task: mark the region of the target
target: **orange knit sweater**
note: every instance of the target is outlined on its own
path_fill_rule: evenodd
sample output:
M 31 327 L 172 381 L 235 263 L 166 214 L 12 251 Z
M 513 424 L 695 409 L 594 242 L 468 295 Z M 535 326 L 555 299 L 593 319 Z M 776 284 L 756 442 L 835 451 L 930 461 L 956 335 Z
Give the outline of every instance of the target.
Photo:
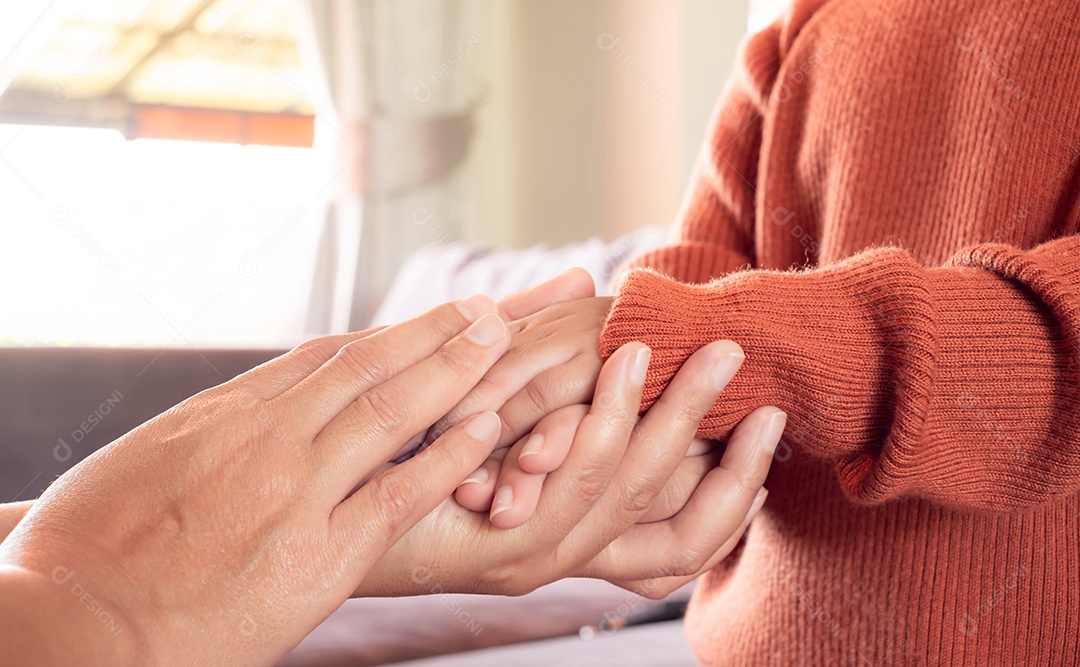
M 641 257 L 623 278 L 600 344 L 605 355 L 629 340 L 643 340 L 654 349 L 645 404 L 653 400 L 688 354 L 710 340 L 734 338 L 746 351 L 745 365 L 702 424 L 703 434 L 722 440 L 751 409 L 771 402 L 790 413 L 787 431 L 767 484 L 772 494 L 739 550 L 700 582 L 686 623 L 698 659 L 709 665 L 1080 665 L 1080 188 L 1080 6 L 1073 0 L 797 0 L 785 18 L 744 42 L 740 67 L 726 88 L 680 218 L 677 243 Z

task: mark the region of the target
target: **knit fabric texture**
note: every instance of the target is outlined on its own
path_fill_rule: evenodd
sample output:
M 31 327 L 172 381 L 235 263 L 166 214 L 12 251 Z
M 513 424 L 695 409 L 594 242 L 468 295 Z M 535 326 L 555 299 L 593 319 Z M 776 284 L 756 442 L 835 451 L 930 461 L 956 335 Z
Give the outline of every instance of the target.
M 1080 196 L 1080 5 L 1056 0 L 797 0 L 779 21 L 743 42 L 738 70 L 725 88 L 679 218 L 678 241 L 638 258 L 623 276 L 600 342 L 605 356 L 629 341 L 643 341 L 654 350 L 643 409 L 653 402 L 689 354 L 710 341 L 732 338 L 746 350 L 745 364 L 702 423 L 701 435 L 723 441 L 741 419 L 759 405 L 776 404 L 790 415 L 767 485 L 771 495 L 738 550 L 700 581 L 686 623 L 695 654 L 706 665 L 1080 665 L 1080 409 Z

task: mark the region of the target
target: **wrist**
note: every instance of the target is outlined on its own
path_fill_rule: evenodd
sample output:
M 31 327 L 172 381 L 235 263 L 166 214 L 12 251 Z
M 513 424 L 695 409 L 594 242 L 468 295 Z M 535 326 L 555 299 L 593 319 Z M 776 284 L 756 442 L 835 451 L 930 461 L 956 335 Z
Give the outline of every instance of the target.
M 864 445 L 878 441 L 889 417 L 892 384 L 926 369 L 909 367 L 935 355 L 933 350 L 915 349 L 926 336 L 917 335 L 931 327 L 931 296 L 924 287 L 920 268 L 898 249 L 882 249 L 829 267 L 803 272 L 751 271 L 733 274 L 703 286 L 680 283 L 648 270 L 632 271 L 625 276 L 600 341 L 603 355 L 628 340 L 642 340 L 654 350 L 644 394 L 646 408 L 695 349 L 715 340 L 732 339 L 743 347 L 747 360 L 702 423 L 701 435 L 725 439 L 735 424 L 764 402 L 778 406 L 791 416 L 785 440 L 796 441 L 813 453 L 834 457 L 857 454 Z M 829 442 L 827 452 L 816 447 Z
M 0 565 L 0 617 L 5 621 L 0 626 L 0 644 L 5 646 L 5 653 L 15 658 L 13 664 L 60 665 L 74 664 L 93 665 L 138 664 L 139 646 L 144 644 L 139 637 L 139 631 L 109 603 L 91 593 L 72 571 L 58 566 L 51 575 L 34 572 L 12 565 Z

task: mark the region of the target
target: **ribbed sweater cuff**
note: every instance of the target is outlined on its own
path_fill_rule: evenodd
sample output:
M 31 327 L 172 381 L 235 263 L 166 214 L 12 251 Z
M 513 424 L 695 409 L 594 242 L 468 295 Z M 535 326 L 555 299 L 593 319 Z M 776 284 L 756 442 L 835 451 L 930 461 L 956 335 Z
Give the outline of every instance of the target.
M 932 400 L 955 404 L 973 400 L 971 382 L 1000 375 L 1001 367 L 971 368 L 971 359 L 960 352 L 972 335 L 971 311 L 986 307 L 985 298 L 998 277 L 975 271 L 959 281 L 955 270 L 926 271 L 899 249 L 876 249 L 830 267 L 803 272 L 745 271 L 705 285 L 680 284 L 650 270 L 635 270 L 625 275 L 601 338 L 601 352 L 606 356 L 626 342 L 639 339 L 654 349 L 642 409 L 649 407 L 691 352 L 714 340 L 733 339 L 743 347 L 748 359 L 702 424 L 701 434 L 722 440 L 747 413 L 763 404 L 775 404 L 790 414 L 786 441 L 815 455 L 833 460 L 845 457 L 853 475 L 863 475 L 888 438 L 900 446 L 885 457 L 904 459 L 921 439 Z M 1039 326 L 1030 301 L 994 314 L 1015 324 L 1010 334 L 1022 337 Z M 940 352 L 942 342 L 954 348 L 947 355 Z
M 706 283 L 740 269 L 747 268 L 751 262 L 745 254 L 716 244 L 684 242 L 679 244 L 658 248 L 638 256 L 626 265 L 627 269 L 642 268 L 646 267 L 685 283 L 695 284 Z

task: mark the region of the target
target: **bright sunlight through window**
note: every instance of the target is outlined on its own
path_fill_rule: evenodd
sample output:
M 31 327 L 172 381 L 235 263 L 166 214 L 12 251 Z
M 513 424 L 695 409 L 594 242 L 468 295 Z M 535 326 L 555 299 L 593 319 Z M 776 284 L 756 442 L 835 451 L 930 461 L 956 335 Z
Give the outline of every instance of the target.
M 150 140 L 125 141 L 119 133 L 107 130 L 0 125 L 0 279 L 0 344 L 283 347 L 300 339 L 316 240 L 319 192 L 327 183 L 322 162 L 311 149 Z

